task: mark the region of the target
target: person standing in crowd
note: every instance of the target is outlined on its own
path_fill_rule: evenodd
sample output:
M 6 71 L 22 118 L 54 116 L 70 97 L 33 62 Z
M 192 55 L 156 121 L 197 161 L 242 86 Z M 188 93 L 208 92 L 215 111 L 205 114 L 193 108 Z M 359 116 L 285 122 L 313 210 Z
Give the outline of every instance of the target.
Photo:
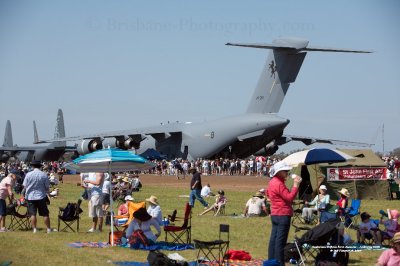
M 12 189 L 17 178 L 17 176 L 15 173 L 11 172 L 12 173 L 9 173 L 7 177 L 3 178 L 0 183 L 0 232 L 6 232 L 7 230 L 5 226 L 6 212 L 6 199 L 8 196 L 10 203 L 12 203 L 14 199 L 14 195 L 12 191 Z
M 104 183 L 103 184 L 102 188 L 103 198 L 103 202 L 102 206 L 103 212 L 107 212 L 108 209 L 110 205 L 110 192 L 111 186 L 110 175 L 107 173 L 105 173 Z
M 34 168 L 32 171 L 27 173 L 23 183 L 23 186 L 25 190 L 25 198 L 28 203 L 28 214 L 31 218 L 31 222 L 33 233 L 37 233 L 37 220 L 36 215 L 38 211 L 39 216 L 43 216 L 45 224 L 47 228 L 47 233 L 57 230 L 51 228 L 50 223 L 49 212 L 46 201 L 47 199 L 47 193 L 49 190 L 50 184 L 49 177 L 42 171 L 40 169 L 42 165 L 40 161 L 32 161 L 30 165 Z
M 293 178 L 293 188 L 289 191 L 285 184 L 285 182 L 292 167 L 288 166 L 283 160 L 274 164 L 272 172 L 273 176 L 269 184 L 267 191 L 267 195 L 271 202 L 271 218 L 272 228 L 269 242 L 268 255 L 268 260 L 275 259 L 282 265 L 284 265 L 284 248 L 286 244 L 290 227 L 291 218 L 293 215 L 293 211 L 292 204 L 298 192 L 298 188 L 301 181 L 301 177 L 296 175 Z
M 202 187 L 201 180 L 201 175 L 197 170 L 195 167 L 191 167 L 189 171 L 191 174 L 192 172 L 192 178 L 190 184 L 191 191 L 189 199 L 189 203 L 192 208 L 194 207 L 194 204 L 196 199 L 203 205 L 205 209 L 207 209 L 209 205 L 208 204 L 200 195 Z
M 97 232 L 102 232 L 103 219 L 103 215 L 104 215 L 102 206 L 103 204 L 103 197 L 102 188 L 104 181 L 105 177 L 104 173 L 89 173 L 89 177 L 84 180 L 84 184 L 85 183 L 89 189 L 89 205 L 88 209 L 89 211 L 89 215 L 92 219 L 92 227 L 87 231 L 90 233 Z M 98 231 L 96 229 L 98 225 Z
M 147 201 L 150 205 L 147 210 L 147 212 L 160 224 L 158 225 L 163 225 L 163 218 L 161 208 L 159 205 L 157 196 L 151 195 L 150 198 L 146 199 L 146 203 Z

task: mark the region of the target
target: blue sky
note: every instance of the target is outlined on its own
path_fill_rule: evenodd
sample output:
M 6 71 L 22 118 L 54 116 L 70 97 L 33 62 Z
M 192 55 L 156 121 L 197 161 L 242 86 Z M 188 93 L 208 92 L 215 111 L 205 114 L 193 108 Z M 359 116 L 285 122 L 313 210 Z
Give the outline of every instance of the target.
M 174 121 L 202 122 L 244 112 L 269 51 L 225 46 L 226 42 L 247 42 L 270 43 L 275 38 L 288 36 L 306 38 L 312 46 L 375 50 L 373 54 L 308 53 L 295 83 L 291 85 L 280 111 L 280 115 L 292 121 L 286 129 L 286 134 L 375 143 L 374 150 L 382 151 L 382 124 L 385 126 L 384 150 L 389 151 L 399 147 L 400 120 L 399 21 L 400 2 L 394 1 L 188 1 L 17 1 L 5 0 L 0 3 L 0 95 L 1 102 L 0 129 L 1 138 L 7 121 L 11 120 L 15 144 L 30 145 L 33 139 L 32 120 L 36 120 L 40 138 L 52 139 L 58 107 L 63 109 L 67 136 L 156 125 L 161 122 Z M 302 148 L 302 144 L 287 144 L 282 150 Z

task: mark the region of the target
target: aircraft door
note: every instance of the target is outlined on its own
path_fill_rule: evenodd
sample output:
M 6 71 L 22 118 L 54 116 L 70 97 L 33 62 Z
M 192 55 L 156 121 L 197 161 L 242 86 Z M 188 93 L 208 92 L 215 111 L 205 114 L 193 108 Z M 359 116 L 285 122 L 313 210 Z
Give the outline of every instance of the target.
M 182 156 L 182 159 L 186 160 L 188 155 L 188 146 L 186 145 L 185 144 L 184 149 Z

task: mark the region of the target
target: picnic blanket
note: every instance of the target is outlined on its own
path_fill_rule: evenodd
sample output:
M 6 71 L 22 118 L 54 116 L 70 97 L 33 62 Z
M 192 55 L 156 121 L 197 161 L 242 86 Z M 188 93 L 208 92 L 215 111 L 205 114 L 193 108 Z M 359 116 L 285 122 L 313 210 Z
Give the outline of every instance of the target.
M 142 244 L 139 245 L 139 248 L 135 248 L 135 249 L 148 250 L 171 250 L 177 251 L 189 249 L 194 249 L 194 246 L 190 244 L 177 244 L 161 241 L 159 242 L 154 243 L 156 244 L 145 246 Z M 121 247 L 130 247 L 129 244 L 122 244 Z
M 81 248 L 85 247 L 96 248 L 104 248 L 109 247 L 109 244 L 106 242 L 72 242 L 74 243 L 69 243 L 68 245 L 75 248 Z
M 118 262 L 114 262 L 112 263 L 118 265 L 123 266 L 150 266 L 148 262 L 134 262 L 124 261 L 120 261 Z M 188 262 L 189 266 L 197 266 L 197 263 L 194 261 L 190 262 Z
M 233 266 L 262 266 L 264 261 L 265 260 L 259 259 L 253 259 L 249 261 L 235 260 L 228 260 L 228 264 L 226 265 Z M 202 261 L 201 264 L 202 265 L 215 265 L 216 262 L 215 261 L 211 262 Z

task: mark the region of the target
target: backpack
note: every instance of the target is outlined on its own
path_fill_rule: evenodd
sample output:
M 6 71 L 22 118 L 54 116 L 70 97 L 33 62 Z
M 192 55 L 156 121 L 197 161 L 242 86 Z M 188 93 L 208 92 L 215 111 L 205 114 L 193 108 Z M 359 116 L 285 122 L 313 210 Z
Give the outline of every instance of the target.
M 157 250 L 154 250 L 150 251 L 147 257 L 147 260 L 150 266 L 187 266 L 190 265 L 186 262 L 179 262 L 175 260 L 170 259 L 170 258 L 161 252 Z
M 125 233 L 126 232 L 120 231 L 114 231 L 113 234 L 109 233 L 109 242 L 107 243 L 111 244 L 112 242 L 112 238 L 113 240 L 114 245 L 121 245 L 123 241 L 122 242 L 122 237 L 124 237 Z
M 149 240 L 141 229 L 136 229 L 129 238 L 128 241 L 132 249 L 133 248 L 139 248 L 141 244 L 145 246 L 148 246 L 149 244 Z
M 68 221 L 76 219 L 75 218 L 75 214 L 76 216 L 78 206 L 77 205 L 76 203 L 68 203 L 66 207 L 63 210 L 63 212 L 61 216 L 62 220 Z M 83 211 L 79 210 L 79 213 Z

